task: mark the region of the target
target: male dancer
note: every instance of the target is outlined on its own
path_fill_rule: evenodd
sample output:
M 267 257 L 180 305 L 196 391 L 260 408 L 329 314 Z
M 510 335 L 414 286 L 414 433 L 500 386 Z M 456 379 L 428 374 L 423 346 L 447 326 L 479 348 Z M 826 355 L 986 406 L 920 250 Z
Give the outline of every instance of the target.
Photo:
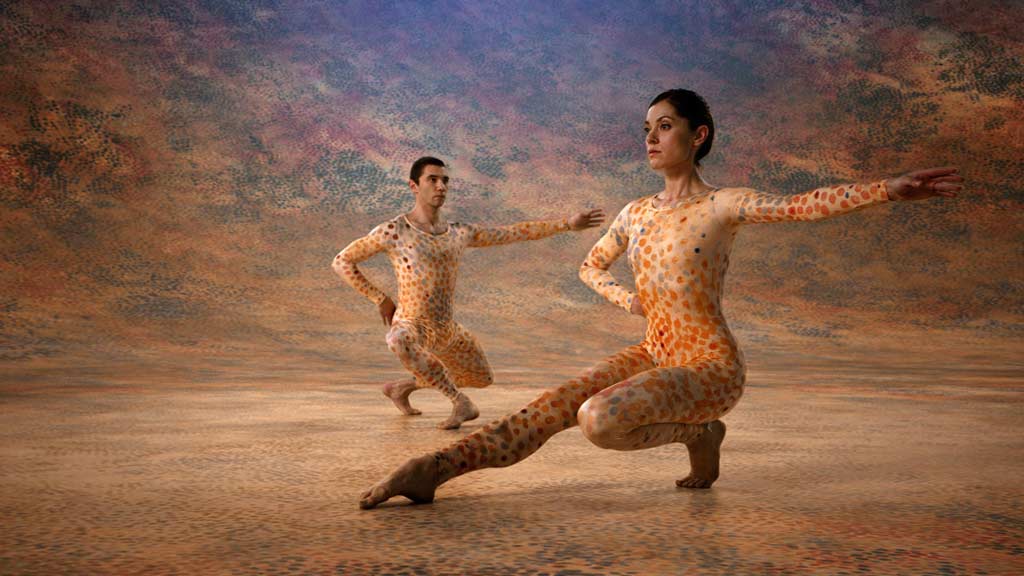
M 416 388 L 435 387 L 453 403 L 451 416 L 438 425 L 443 429 L 457 429 L 463 422 L 479 417 L 478 408 L 455 386 L 480 388 L 492 384 L 493 376 L 482 350 L 474 337 L 453 318 L 452 304 L 458 265 L 465 248 L 489 246 L 542 238 L 570 230 L 577 231 L 601 225 L 605 216 L 601 209 L 583 212 L 559 220 L 524 222 L 506 226 L 490 227 L 446 222 L 441 213 L 448 189 L 449 178 L 444 162 L 434 157 L 421 157 L 411 167 L 409 185 L 415 197 L 415 206 L 412 211 L 377 226 L 367 235 L 354 241 L 335 257 L 332 267 L 346 282 L 377 305 L 384 324 L 388 326 L 387 345 L 415 377 L 386 384 L 382 390 L 405 415 L 417 415 L 421 413 L 410 405 L 408 397 Z M 380 252 L 387 252 L 398 281 L 398 305 L 366 279 L 355 265 Z

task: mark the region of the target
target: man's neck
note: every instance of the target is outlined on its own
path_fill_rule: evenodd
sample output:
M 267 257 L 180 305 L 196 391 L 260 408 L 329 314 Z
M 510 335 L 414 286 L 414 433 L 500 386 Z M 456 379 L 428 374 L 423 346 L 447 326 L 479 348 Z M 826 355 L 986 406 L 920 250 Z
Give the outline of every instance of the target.
M 417 204 L 411 212 L 407 215 L 409 219 L 422 224 L 428 224 L 432 226 L 441 222 L 441 209 L 425 204 Z
M 436 234 L 443 233 L 447 228 L 441 213 L 441 209 L 428 205 L 423 205 L 417 204 L 412 211 L 405 216 L 413 226 L 425 232 Z

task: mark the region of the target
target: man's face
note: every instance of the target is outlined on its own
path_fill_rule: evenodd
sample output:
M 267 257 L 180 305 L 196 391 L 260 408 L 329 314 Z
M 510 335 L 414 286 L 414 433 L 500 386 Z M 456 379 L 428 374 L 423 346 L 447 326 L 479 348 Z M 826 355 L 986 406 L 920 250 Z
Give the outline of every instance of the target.
M 429 205 L 435 208 L 440 208 L 444 203 L 447 194 L 449 178 L 445 167 L 433 165 L 426 165 L 421 174 L 418 182 L 410 180 L 410 186 L 419 202 Z

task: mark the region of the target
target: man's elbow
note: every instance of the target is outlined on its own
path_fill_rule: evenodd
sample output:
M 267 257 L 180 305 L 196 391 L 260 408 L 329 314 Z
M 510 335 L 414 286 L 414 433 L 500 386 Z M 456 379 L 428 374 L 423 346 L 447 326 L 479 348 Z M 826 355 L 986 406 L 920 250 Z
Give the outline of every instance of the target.
M 343 272 L 350 267 L 350 263 L 343 252 L 335 256 L 332 261 L 331 266 L 335 273 L 339 275 L 343 275 Z

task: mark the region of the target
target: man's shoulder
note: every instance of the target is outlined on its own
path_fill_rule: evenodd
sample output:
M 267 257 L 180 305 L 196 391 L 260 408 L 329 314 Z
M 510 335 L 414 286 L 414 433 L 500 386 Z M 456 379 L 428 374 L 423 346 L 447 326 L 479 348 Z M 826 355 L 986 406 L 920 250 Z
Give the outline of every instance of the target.
M 368 237 L 375 237 L 386 242 L 390 239 L 397 239 L 398 234 L 400 234 L 404 221 L 403 217 L 400 215 L 396 217 L 382 222 L 373 227 L 366 235 Z
M 388 220 L 382 222 L 375 226 L 373 230 L 391 230 L 400 229 L 406 221 L 403 214 L 400 214 Z
M 459 220 L 456 221 L 449 221 L 449 226 L 452 231 L 457 233 L 470 231 L 476 227 L 476 225 L 472 223 Z

